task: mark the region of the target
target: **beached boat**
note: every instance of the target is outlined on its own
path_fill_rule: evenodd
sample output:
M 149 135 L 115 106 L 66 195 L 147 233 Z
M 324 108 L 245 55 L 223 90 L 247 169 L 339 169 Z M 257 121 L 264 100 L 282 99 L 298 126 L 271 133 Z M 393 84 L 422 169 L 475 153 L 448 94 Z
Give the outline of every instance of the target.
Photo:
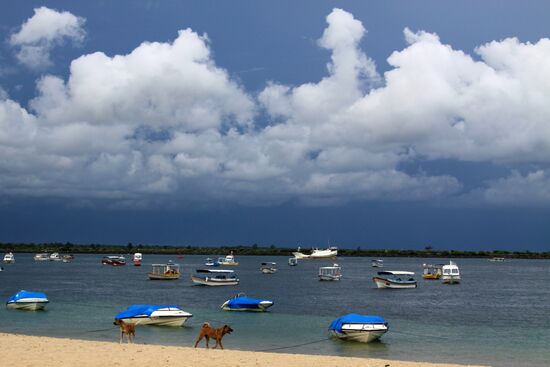
M 388 324 L 381 316 L 371 316 L 355 314 L 348 314 L 332 321 L 329 327 L 331 334 L 335 337 L 345 340 L 355 341 L 367 343 L 377 340 L 388 331 Z
M 298 263 L 298 259 L 294 257 L 288 259 L 288 265 L 291 266 L 296 266 Z
M 342 276 L 341 273 L 341 267 L 337 264 L 333 264 L 333 266 L 321 267 L 319 269 L 319 275 L 318 273 L 319 280 L 324 281 L 335 281 L 340 280 Z
M 49 301 L 45 293 L 41 292 L 35 292 L 22 290 L 17 293 L 9 298 L 6 304 L 8 308 L 34 311 L 43 309 Z
M 180 268 L 179 264 L 175 264 L 170 261 L 166 264 L 152 264 L 152 271 L 148 273 L 149 280 L 176 280 L 180 278 Z
M 197 269 L 194 275 L 191 276 L 192 281 L 197 285 L 216 286 L 230 286 L 239 284 L 239 280 L 237 276 L 233 270 L 213 269 Z
M 233 311 L 250 311 L 261 312 L 265 311 L 275 303 L 270 300 L 266 300 L 247 297 L 242 292 L 233 298 L 228 300 L 222 304 L 221 308 L 224 310 Z
M 441 278 L 444 284 L 456 284 L 460 283 L 461 280 L 460 273 L 459 269 L 455 262 L 451 261 L 450 262 L 450 263 L 442 267 L 442 274 Z
M 138 325 L 178 326 L 182 326 L 189 318 L 193 316 L 192 314 L 182 310 L 181 308 L 176 305 L 132 305 L 126 310 L 116 315 L 114 320 L 121 320 L 127 323 Z
M 53 252 L 55 253 L 50 254 L 49 259 L 51 261 L 61 261 L 62 259 L 59 253 L 57 252 Z
M 260 270 L 262 273 L 267 274 L 272 274 L 276 272 L 277 272 L 276 263 L 274 262 L 263 262 L 265 263 L 261 263 Z
M 143 257 L 142 253 L 136 252 L 133 256 L 133 262 L 134 266 L 141 266 L 142 261 Z
M 431 280 L 436 280 L 441 278 L 442 274 L 442 270 L 443 264 L 423 264 L 423 272 L 422 276 L 424 279 Z
M 205 261 L 205 266 L 215 267 L 220 266 L 220 263 L 216 261 L 215 261 L 211 258 L 207 258 Z
M 374 267 L 383 267 L 383 260 L 381 259 L 374 259 L 372 260 L 371 261 L 371 266 Z
M 33 256 L 34 261 L 49 261 L 50 259 L 49 254 L 47 253 L 38 253 Z
M 102 258 L 102 264 L 105 265 L 118 266 L 122 266 L 126 265 L 126 261 L 124 256 L 106 256 Z
M 326 249 L 322 250 L 321 250 L 317 248 L 312 249 L 312 251 L 309 255 L 302 253 L 300 248 L 299 246 L 297 252 L 293 252 L 294 257 L 298 259 L 321 259 L 334 258 L 337 256 L 337 252 L 338 252 L 336 247 L 330 247 Z
M 417 286 L 417 282 L 413 277 L 415 272 L 399 271 L 381 271 L 383 272 L 378 272 L 378 276 L 373 277 L 374 282 L 378 288 L 388 288 L 397 289 L 416 288 Z
M 7 264 L 11 264 L 15 263 L 15 257 L 13 253 L 11 252 L 4 254 L 3 262 Z
M 231 254 L 224 257 L 220 257 L 217 262 L 221 265 L 228 266 L 235 266 L 239 265 L 239 263 L 235 261 L 235 259 L 232 251 Z

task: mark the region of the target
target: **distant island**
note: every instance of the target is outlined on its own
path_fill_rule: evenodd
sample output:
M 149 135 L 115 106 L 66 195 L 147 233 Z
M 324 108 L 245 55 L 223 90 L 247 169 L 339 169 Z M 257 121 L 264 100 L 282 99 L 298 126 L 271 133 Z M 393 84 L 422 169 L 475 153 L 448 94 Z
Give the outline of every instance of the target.
M 135 244 L 129 243 L 125 245 L 85 244 L 78 244 L 67 242 L 65 243 L 0 243 L 0 252 L 32 253 L 49 252 L 54 252 L 78 254 L 86 253 L 95 254 L 124 254 L 138 252 L 145 254 L 203 255 L 222 254 L 234 253 L 239 256 L 292 256 L 292 252 L 296 251 L 296 248 L 287 248 L 272 246 L 260 246 L 256 244 L 245 246 L 230 246 L 208 247 L 185 245 L 187 246 L 178 246 Z M 447 258 L 486 258 L 499 257 L 521 259 L 550 259 L 550 252 L 512 251 L 495 250 L 491 251 L 466 251 L 439 249 L 434 249 L 429 246 L 421 250 L 399 249 L 363 249 L 359 247 L 354 249 L 338 248 L 338 256 L 363 257 L 424 257 Z M 307 252 L 309 248 L 302 248 Z

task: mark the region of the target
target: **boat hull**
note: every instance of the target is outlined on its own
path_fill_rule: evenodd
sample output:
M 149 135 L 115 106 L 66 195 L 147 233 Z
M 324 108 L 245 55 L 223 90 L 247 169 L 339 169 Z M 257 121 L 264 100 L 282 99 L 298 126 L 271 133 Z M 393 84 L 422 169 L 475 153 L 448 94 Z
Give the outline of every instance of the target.
M 180 327 L 184 325 L 186 321 L 191 317 L 187 316 L 181 316 L 183 317 L 175 316 L 162 316 L 158 317 L 140 317 L 126 318 L 122 319 L 125 323 L 129 323 L 137 326 L 142 325 L 170 326 L 176 327 Z
M 331 329 L 331 332 L 333 336 L 343 340 L 353 341 L 365 343 L 369 343 L 377 340 L 381 338 L 387 331 L 387 329 L 380 329 L 382 330 L 362 331 L 345 331 L 339 332 Z
M 460 276 L 451 276 L 445 275 L 441 277 L 444 284 L 459 284 L 461 280 Z
M 237 266 L 240 264 L 237 262 L 219 262 L 219 265 L 224 266 Z
M 43 310 L 48 303 L 48 301 L 30 302 L 24 302 L 18 301 L 20 302 L 13 302 L 7 303 L 7 308 L 12 309 L 24 310 L 31 311 Z
M 265 268 L 261 269 L 261 272 L 265 274 L 272 274 L 277 272 L 277 269 L 272 269 Z
M 319 275 L 319 280 L 322 281 L 339 281 L 341 279 L 341 275 L 334 276 L 326 275 Z
M 198 285 L 213 286 L 234 286 L 239 284 L 239 280 L 237 279 L 223 280 L 208 278 L 203 278 L 192 276 L 191 275 L 192 282 Z
M 408 289 L 417 288 L 417 284 L 416 281 L 404 282 L 398 282 L 394 280 L 386 278 L 377 277 L 373 277 L 373 280 L 377 287 L 378 288 L 402 289 Z
M 180 274 L 170 275 L 164 275 L 160 274 L 148 273 L 148 276 L 150 280 L 176 280 L 180 278 Z

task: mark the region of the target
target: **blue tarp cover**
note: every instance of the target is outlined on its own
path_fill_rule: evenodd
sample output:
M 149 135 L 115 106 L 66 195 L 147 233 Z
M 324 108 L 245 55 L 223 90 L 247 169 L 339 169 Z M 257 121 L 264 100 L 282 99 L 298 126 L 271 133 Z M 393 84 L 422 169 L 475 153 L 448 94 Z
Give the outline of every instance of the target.
M 144 315 L 148 317 L 155 311 L 162 308 L 180 308 L 176 305 L 132 305 L 126 310 L 119 313 L 115 316 L 115 320 L 134 317 L 140 315 Z
M 349 314 L 333 320 L 329 327 L 329 330 L 334 330 L 338 332 L 342 332 L 342 324 L 362 324 L 366 323 L 377 324 L 387 324 L 383 318 L 379 316 L 370 316 L 355 314 Z
M 229 301 L 227 305 L 228 307 L 236 309 L 243 308 L 258 308 L 259 303 L 266 300 L 257 299 L 253 298 L 245 297 L 238 297 Z
M 8 299 L 8 302 L 14 302 L 27 298 L 42 298 L 47 299 L 47 297 L 45 293 L 41 292 L 36 292 L 21 290 L 21 291 L 12 296 Z

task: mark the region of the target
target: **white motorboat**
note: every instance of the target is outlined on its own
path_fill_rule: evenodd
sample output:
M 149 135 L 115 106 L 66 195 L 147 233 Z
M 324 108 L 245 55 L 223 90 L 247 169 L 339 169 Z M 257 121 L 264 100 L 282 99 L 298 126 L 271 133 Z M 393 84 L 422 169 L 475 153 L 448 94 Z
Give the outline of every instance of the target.
M 49 260 L 52 261 L 61 261 L 62 259 L 59 253 L 57 252 L 52 253 L 49 257 Z
M 133 262 L 134 266 L 141 266 L 142 261 L 143 257 L 142 253 L 136 252 L 133 256 Z
M 197 285 L 216 286 L 226 286 L 237 285 L 239 284 L 239 280 L 237 276 L 233 270 L 215 269 L 197 269 L 194 275 L 191 276 L 192 281 Z
M 461 280 L 460 273 L 459 269 L 455 262 L 451 261 L 448 265 L 443 265 L 442 270 L 442 274 L 441 278 L 444 284 L 456 284 L 460 283 Z
M 50 259 L 50 257 L 48 253 L 37 253 L 39 254 L 35 254 L 33 258 L 35 262 L 36 261 L 49 261 Z
M 276 263 L 274 262 L 263 262 L 265 263 L 261 263 L 260 270 L 262 273 L 267 274 L 272 274 L 276 272 L 277 272 Z
M 132 305 L 126 310 L 116 315 L 114 320 L 121 320 L 127 323 L 138 325 L 178 326 L 182 326 L 189 318 L 193 316 L 192 314 L 182 310 L 181 308 L 176 305 Z
M 503 257 L 495 257 L 491 258 L 487 261 L 494 262 L 503 262 L 507 261 L 507 259 Z
M 326 249 L 321 249 L 321 250 L 317 248 L 312 249 L 312 251 L 309 255 L 302 253 L 300 247 L 298 247 L 298 251 L 297 252 L 293 252 L 294 257 L 297 259 L 320 259 L 335 258 L 337 255 L 338 251 L 336 247 L 330 247 Z
M 124 256 L 120 255 L 120 256 L 113 255 L 115 256 L 104 256 L 102 259 L 102 264 L 105 265 L 118 266 L 122 266 L 126 265 L 126 261 Z
M 354 314 L 348 314 L 332 321 L 329 327 L 331 334 L 335 337 L 346 340 L 368 343 L 378 339 L 388 331 L 388 324 L 381 316 L 370 316 Z
M 179 264 L 175 264 L 170 261 L 166 264 L 152 264 L 152 271 L 148 273 L 149 280 L 176 280 L 180 278 L 180 268 Z
M 371 261 L 371 266 L 374 267 L 383 267 L 383 260 L 381 259 L 374 259 L 372 260 Z
M 341 273 L 341 267 L 337 264 L 333 264 L 333 266 L 321 267 L 319 269 L 319 275 L 318 273 L 319 280 L 324 281 L 335 281 L 340 280 L 342 276 Z
M 288 259 L 288 265 L 291 266 L 296 266 L 298 263 L 298 259 L 294 257 Z
M 241 293 L 233 298 L 228 300 L 222 304 L 221 309 L 229 311 L 245 311 L 264 312 L 275 303 L 270 300 L 257 299 L 248 297 L 247 298 L 245 294 Z
M 8 308 L 33 311 L 38 310 L 42 310 L 46 305 L 49 301 L 45 293 L 41 292 L 35 292 L 22 290 L 9 298 L 6 304 Z
M 387 288 L 398 289 L 417 288 L 417 282 L 413 277 L 415 273 L 406 271 L 382 271 L 378 272 L 378 276 L 373 277 L 373 280 L 378 288 Z
M 221 265 L 228 266 L 235 266 L 239 265 L 239 263 L 235 261 L 235 260 L 232 250 L 230 254 L 224 257 L 220 257 L 217 262 Z
M 7 264 L 11 264 L 15 263 L 15 257 L 13 253 L 11 252 L 4 254 L 3 262 Z
M 207 266 L 215 267 L 220 266 L 220 263 L 216 261 L 215 261 L 211 258 L 207 258 L 204 265 Z

